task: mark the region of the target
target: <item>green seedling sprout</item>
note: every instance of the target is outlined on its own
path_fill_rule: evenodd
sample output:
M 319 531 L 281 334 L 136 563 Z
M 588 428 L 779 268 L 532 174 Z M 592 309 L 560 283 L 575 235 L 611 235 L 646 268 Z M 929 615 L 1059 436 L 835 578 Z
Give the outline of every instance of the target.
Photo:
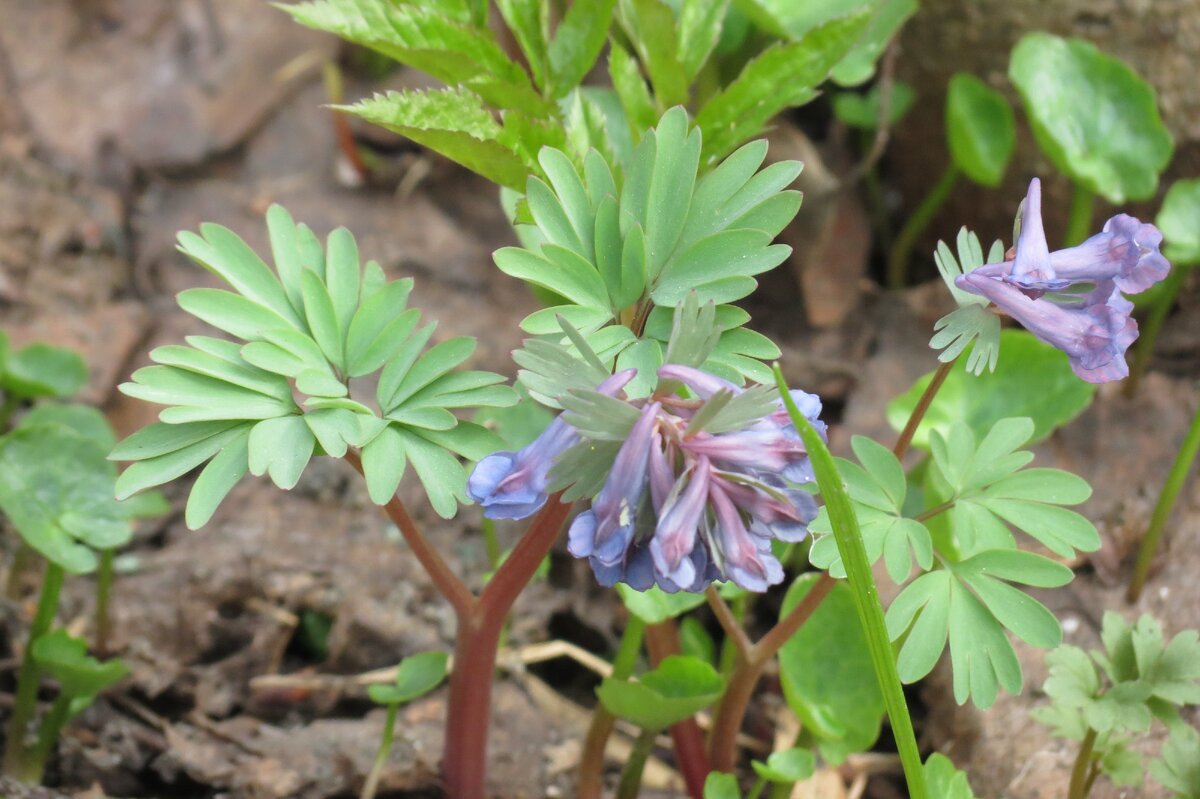
M 371 700 L 387 708 L 387 714 L 382 733 L 380 745 L 371 769 L 360 793 L 360 799 L 374 799 L 381 776 L 391 751 L 397 714 L 400 706 L 420 697 L 435 689 L 446 678 L 449 656 L 442 652 L 425 652 L 405 658 L 397 668 L 395 680 L 392 684 L 377 684 L 368 687 L 368 694 Z
M 1067 644 L 1048 654 L 1049 676 L 1043 687 L 1052 704 L 1033 710 L 1034 718 L 1052 727 L 1054 735 L 1079 742 L 1067 799 L 1086 799 L 1097 778 L 1103 774 L 1119 786 L 1141 785 L 1144 770 L 1141 757 L 1130 746 L 1138 737 L 1147 734 L 1156 720 L 1175 734 L 1173 747 L 1165 753 L 1172 759 L 1176 756 L 1175 748 L 1186 734 L 1174 732 L 1188 726 L 1179 715 L 1182 708 L 1200 703 L 1200 636 L 1192 629 L 1166 640 L 1159 622 L 1145 614 L 1132 624 L 1113 611 L 1105 612 L 1101 636 L 1104 649 L 1088 652 Z
M 597 695 L 605 708 L 616 717 L 630 722 L 642 728 L 624 769 L 615 795 L 617 799 L 635 799 L 639 794 L 643 770 L 658 734 L 670 726 L 690 718 L 696 713 L 714 703 L 724 690 L 725 682 L 712 666 L 696 658 L 676 655 L 664 658 L 657 668 L 640 676 L 637 680 L 606 677 L 597 690 Z
M 22 778 L 31 782 L 40 782 L 47 758 L 63 727 L 69 720 L 90 706 L 98 694 L 120 681 L 129 671 L 120 660 L 100 661 L 88 655 L 86 641 L 71 637 L 64 629 L 57 629 L 36 639 L 31 646 L 32 657 L 41 671 L 55 679 L 59 684 L 59 694 L 40 726 L 35 744 L 29 752 Z

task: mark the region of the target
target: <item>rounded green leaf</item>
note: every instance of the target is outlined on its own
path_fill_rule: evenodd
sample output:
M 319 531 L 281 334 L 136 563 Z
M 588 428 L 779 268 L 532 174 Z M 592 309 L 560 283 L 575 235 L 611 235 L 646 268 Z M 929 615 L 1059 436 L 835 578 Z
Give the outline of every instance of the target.
M 809 750 L 797 747 L 790 749 L 772 753 L 766 762 L 753 761 L 752 766 L 759 777 L 771 782 L 784 783 L 792 783 L 807 779 L 814 773 L 816 765 L 815 755 Z
M 62 397 L 71 396 L 83 387 L 88 377 L 87 368 L 81 356 L 74 351 L 41 343 L 33 343 L 8 356 L 0 377 L 0 387 L 17 397 L 28 398 L 45 396 Z
M 1156 191 L 1159 174 L 1170 160 L 1173 149 L 1172 138 L 1159 116 L 1154 89 L 1121 61 L 1099 51 L 1094 45 L 1079 39 L 1068 40 L 1045 33 L 1029 33 L 1019 41 L 1011 56 L 1008 74 L 1022 96 L 1025 108 L 1040 147 L 1060 171 L 1113 203 L 1149 198 Z
M 860 129 L 873 130 L 878 128 L 881 104 L 881 98 L 878 84 L 865 93 L 851 91 L 839 92 L 833 96 L 832 103 L 835 116 L 846 125 Z M 898 81 L 893 83 L 887 124 L 894 125 L 908 113 L 916 99 L 916 92 L 910 84 Z
M 946 112 L 947 139 L 954 164 L 972 180 L 986 186 L 998 186 L 1015 147 L 1015 122 L 1013 110 L 1002 95 L 988 87 L 983 81 L 972 75 L 959 72 L 951 78 L 948 89 Z
M 390 705 L 406 703 L 423 695 L 437 687 L 446 676 L 449 657 L 446 652 L 432 651 L 413 655 L 403 660 L 398 667 L 394 684 L 374 685 L 368 686 L 368 693 L 371 699 L 379 704 Z
M 129 524 L 114 497 L 115 467 L 107 461 L 105 449 L 72 429 L 56 424 L 21 427 L 0 440 L 0 509 L 27 543 L 37 552 L 72 573 L 85 573 L 95 568 L 97 558 L 91 548 L 118 545 L 129 537 Z
M 701 593 L 691 593 L 683 591 L 668 593 L 654 585 L 645 591 L 638 591 L 625 584 L 617 584 L 617 590 L 628 610 L 647 624 L 656 624 L 678 616 L 705 603 L 705 595 Z
M 930 431 L 937 430 L 945 436 L 955 421 L 966 422 L 978 439 L 982 439 L 1000 419 L 1011 417 L 1030 417 L 1036 428 L 1030 444 L 1041 440 L 1085 410 L 1095 395 L 1096 386 L 1081 380 L 1074 375 L 1064 354 L 1024 331 L 1006 330 L 1001 333 L 1001 352 L 994 372 L 976 377 L 967 373 L 965 359 L 959 359 L 935 398 L 913 440 L 915 446 L 928 450 Z M 931 373 L 919 379 L 913 387 L 887 405 L 887 419 L 896 431 L 901 430 L 932 377 Z
M 847 754 L 868 749 L 879 735 L 884 703 L 850 587 L 840 581 L 810 618 L 779 651 L 780 675 L 785 697 L 808 731 L 817 741 L 824 757 L 839 763 Z M 786 595 L 780 613 L 782 618 L 799 604 L 818 579 L 817 574 L 806 574 L 796 579 Z
M 703 799 L 741 799 L 741 794 L 736 776 L 733 774 L 713 771 L 709 773 L 704 786 Z
M 1165 239 L 1165 254 L 1174 265 L 1182 266 L 1200 263 L 1200 178 L 1175 181 L 1164 198 L 1162 206 L 1155 220 Z
M 86 641 L 73 637 L 64 629 L 58 628 L 38 638 L 32 645 L 32 656 L 39 667 L 58 681 L 63 692 L 74 698 L 90 698 L 120 681 L 130 670 L 119 660 L 100 661 L 88 655 Z
M 724 679 L 707 663 L 694 657 L 684 656 L 671 656 L 664 659 L 655 670 L 642 675 L 638 682 L 606 678 L 597 689 L 598 698 L 610 712 L 645 729 L 658 730 L 688 718 L 716 701 L 724 690 Z
M 103 449 L 111 449 L 116 443 L 115 433 L 104 414 L 94 407 L 80 404 L 40 404 L 21 417 L 20 426 L 24 427 L 42 424 L 61 424 L 96 442 Z

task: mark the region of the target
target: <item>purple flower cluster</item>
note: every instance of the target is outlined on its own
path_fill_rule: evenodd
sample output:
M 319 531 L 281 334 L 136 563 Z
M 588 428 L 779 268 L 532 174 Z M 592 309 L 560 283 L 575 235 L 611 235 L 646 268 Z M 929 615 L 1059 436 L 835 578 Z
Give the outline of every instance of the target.
M 715 580 L 731 580 L 745 589 L 761 592 L 784 579 L 782 566 L 772 553 L 771 540 L 801 541 L 818 509 L 812 496 L 793 485 L 814 480 L 806 450 L 780 401 L 768 415 L 732 432 L 688 431 L 689 423 L 702 405 L 718 392 L 742 393 L 739 387 L 693 368 L 669 364 L 658 371 L 659 378 L 687 385 L 695 399 L 658 395 L 632 403 L 640 409 L 637 420 L 620 447 L 603 488 L 570 526 L 568 548 L 575 557 L 587 557 L 599 582 L 607 587 L 623 581 L 639 591 L 657 584 L 665 591 L 700 591 Z M 490 518 L 520 518 L 531 514 L 546 501 L 547 475 L 558 457 L 582 438 L 560 417 L 534 442 L 521 451 L 497 453 L 480 462 L 468 482 L 468 491 Z M 804 415 L 824 434 L 819 397 L 799 391 L 790 394 Z M 631 369 L 611 377 L 598 389 L 614 397 L 633 376 Z
M 1156 227 L 1123 213 L 1109 219 L 1100 232 L 1078 246 L 1049 252 L 1042 221 L 1040 181 L 1034 178 L 1029 187 L 1013 261 L 985 265 L 956 279 L 957 287 L 985 297 L 1042 340 L 1066 352 L 1075 374 L 1092 383 L 1120 380 L 1129 374 L 1124 353 L 1138 335 L 1137 323 L 1130 316 L 1133 306 L 1121 293 L 1140 293 L 1165 278 L 1171 266 L 1158 250 L 1163 237 Z M 1045 295 L 1049 292 L 1061 292 L 1081 284 L 1093 286 L 1089 292 Z

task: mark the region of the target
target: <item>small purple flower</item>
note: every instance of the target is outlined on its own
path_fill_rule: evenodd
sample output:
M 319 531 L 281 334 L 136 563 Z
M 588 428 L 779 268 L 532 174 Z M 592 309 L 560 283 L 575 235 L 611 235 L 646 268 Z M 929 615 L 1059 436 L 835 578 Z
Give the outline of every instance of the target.
M 555 462 L 567 450 L 581 440 L 577 432 L 560 417 L 555 419 L 537 439 L 519 451 L 500 451 L 486 457 L 477 463 L 467 483 L 467 494 L 483 507 L 485 517 L 493 519 L 520 519 L 530 516 L 543 506 L 547 499 L 548 475 Z M 596 390 L 613 397 L 636 375 L 636 370 L 629 369 L 614 374 L 601 383 Z
M 797 436 L 787 434 L 783 429 L 772 424 L 764 424 L 760 427 L 754 427 L 735 432 L 714 435 L 703 432 L 684 441 L 683 449 L 693 456 L 705 456 L 720 466 L 757 475 L 780 476 L 795 482 L 806 482 L 813 478 L 805 447 Z
M 1052 253 L 1051 262 L 1059 276 L 1072 282 L 1100 282 L 1112 280 L 1121 291 L 1136 294 L 1144 291 L 1167 276 L 1171 265 L 1159 251 L 1163 236 L 1156 227 L 1125 214 L 1118 214 L 1106 222 L 1102 231 L 1079 245 Z
M 568 550 L 577 557 L 590 557 L 607 566 L 617 564 L 623 559 L 632 539 L 638 510 L 646 484 L 654 429 L 661 406 L 657 402 L 646 405 L 618 452 L 607 481 L 593 502 L 592 508 L 576 517 L 569 530 Z
M 1075 373 L 1086 381 L 1096 383 L 1122 379 L 1129 374 L 1124 353 L 1138 335 L 1137 323 L 1129 316 L 1133 304 L 1125 299 L 1112 282 L 1102 284 L 1073 305 L 1059 304 L 1047 298 L 1034 299 L 1004 281 L 977 275 L 973 272 L 956 280 L 960 287 L 987 298 L 1040 339 L 1065 352 Z
M 736 584 L 751 591 L 765 592 L 769 586 L 781 582 L 784 576 L 782 567 L 770 550 L 770 540 L 753 535 L 747 528 L 738 510 L 720 483 L 714 482 L 710 487 L 710 496 L 717 527 L 717 544 L 720 554 L 719 561 L 724 571 Z
M 1035 177 L 1029 186 L 1022 222 L 1022 229 L 1013 260 L 982 266 L 955 279 L 958 288 L 985 297 L 1042 340 L 1066 352 L 1075 374 L 1092 383 L 1118 380 L 1128 375 L 1125 352 L 1138 335 L 1137 323 L 1130 317 L 1133 307 L 1121 292 L 1140 293 L 1165 277 L 1171 267 L 1159 251 L 1162 237 L 1157 228 L 1124 214 L 1110 218 L 1100 233 L 1075 247 L 1049 253 L 1042 224 L 1040 183 Z M 1044 294 L 1090 283 L 1094 288 L 1086 294 Z
M 711 467 L 707 459 L 702 455 L 689 470 L 680 476 L 659 514 L 657 527 L 650 544 L 650 549 L 657 572 L 677 585 L 684 586 L 694 583 L 697 575 L 695 566 L 690 557 L 696 543 L 698 525 L 705 512 Z
M 695 368 L 676 364 L 666 364 L 657 371 L 660 379 L 673 380 L 683 383 L 700 398 L 707 400 L 720 391 L 728 391 L 736 395 L 741 393 L 742 389 L 730 382 Z

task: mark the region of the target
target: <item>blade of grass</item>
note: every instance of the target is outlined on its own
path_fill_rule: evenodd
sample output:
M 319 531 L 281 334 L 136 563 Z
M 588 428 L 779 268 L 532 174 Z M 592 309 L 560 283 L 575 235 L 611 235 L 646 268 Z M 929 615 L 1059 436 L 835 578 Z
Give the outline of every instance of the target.
M 856 609 L 867 638 L 868 646 L 897 744 L 911 799 L 927 799 L 922 763 L 884 620 L 884 615 L 855 513 L 843 482 L 825 442 L 792 401 L 780 367 L 775 363 L 774 372 L 781 396 L 792 422 L 803 440 L 815 473 L 820 492 L 828 511 L 839 553 L 845 566 Z

